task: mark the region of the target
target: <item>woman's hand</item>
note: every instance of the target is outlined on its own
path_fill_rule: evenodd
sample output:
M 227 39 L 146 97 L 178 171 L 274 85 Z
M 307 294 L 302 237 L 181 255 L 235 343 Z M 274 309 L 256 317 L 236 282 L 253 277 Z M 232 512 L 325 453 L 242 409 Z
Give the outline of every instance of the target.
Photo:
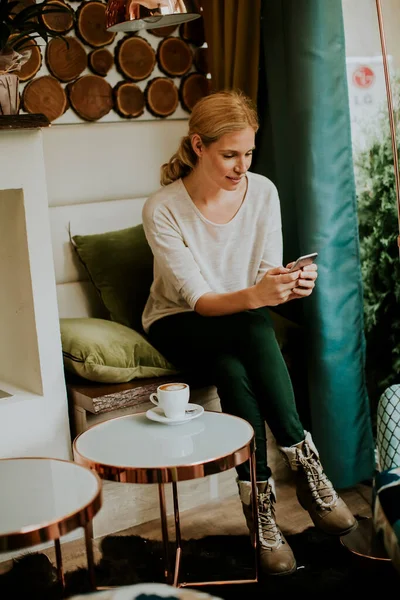
M 293 288 L 291 295 L 288 299 L 288 301 L 291 300 L 310 296 L 315 286 L 315 283 L 318 276 L 317 269 L 318 271 L 318 266 L 314 263 L 302 268 L 299 272 L 299 277 L 297 281 L 296 287 Z M 287 268 L 291 267 L 293 263 L 288 263 Z
M 291 297 L 298 284 L 299 277 L 301 272 L 297 271 L 289 273 L 288 268 L 282 267 L 277 267 L 267 271 L 264 276 L 253 288 L 256 299 L 256 304 L 258 307 L 265 306 L 275 306 L 287 302 Z

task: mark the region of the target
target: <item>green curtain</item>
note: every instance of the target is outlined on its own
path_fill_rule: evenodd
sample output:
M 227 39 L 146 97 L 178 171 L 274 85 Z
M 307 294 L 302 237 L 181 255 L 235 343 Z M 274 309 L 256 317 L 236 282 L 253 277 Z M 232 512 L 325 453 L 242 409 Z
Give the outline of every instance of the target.
M 305 332 L 304 348 L 298 351 L 304 366 L 304 384 L 308 389 L 311 430 L 327 473 L 337 487 L 345 488 L 372 477 L 374 469 L 374 445 L 365 377 L 365 349 L 362 288 L 354 175 L 353 170 L 343 24 L 341 0 L 264 0 L 261 4 L 261 43 L 258 102 L 261 124 L 257 139 L 257 152 L 252 169 L 271 178 L 277 186 L 280 194 L 282 210 L 285 264 L 302 254 L 318 251 L 319 279 L 311 299 L 292 302 L 282 308 L 285 315 L 302 324 Z

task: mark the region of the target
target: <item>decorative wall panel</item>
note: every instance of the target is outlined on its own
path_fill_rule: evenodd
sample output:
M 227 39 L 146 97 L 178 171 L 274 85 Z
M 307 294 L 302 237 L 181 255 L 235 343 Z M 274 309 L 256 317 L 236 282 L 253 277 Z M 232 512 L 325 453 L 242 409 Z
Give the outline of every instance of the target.
M 58 38 L 51 39 L 48 44 L 38 46 L 34 44 L 31 58 L 23 67 L 20 74 L 21 112 L 44 113 L 53 123 L 62 124 L 89 122 L 115 122 L 129 119 L 146 120 L 169 118 L 186 119 L 196 101 L 208 93 L 210 83 L 202 17 L 184 24 L 129 34 L 107 32 L 105 28 L 105 13 L 106 3 L 101 0 L 86 0 L 82 2 L 67 2 L 76 15 L 74 24 L 64 15 L 54 14 L 47 24 L 53 31 L 61 32 L 68 39 L 68 44 Z M 62 0 L 50 0 L 58 4 Z

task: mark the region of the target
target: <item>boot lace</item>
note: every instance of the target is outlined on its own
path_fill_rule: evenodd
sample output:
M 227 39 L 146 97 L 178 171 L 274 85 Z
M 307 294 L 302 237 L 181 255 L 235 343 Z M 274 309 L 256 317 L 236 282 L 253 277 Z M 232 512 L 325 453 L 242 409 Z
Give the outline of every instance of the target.
M 260 544 L 265 547 L 272 548 L 278 548 L 281 544 L 285 543 L 275 520 L 275 513 L 273 503 L 273 496 L 272 491 L 269 487 L 265 493 L 259 493 L 257 497 L 258 501 L 258 518 L 259 536 Z
M 332 509 L 338 500 L 338 495 L 334 489 L 332 484 L 324 472 L 319 459 L 311 449 L 307 443 L 304 443 L 302 449 L 296 449 L 296 455 L 297 461 L 301 466 L 303 471 L 306 476 L 308 485 L 314 502 L 318 505 L 319 509 Z

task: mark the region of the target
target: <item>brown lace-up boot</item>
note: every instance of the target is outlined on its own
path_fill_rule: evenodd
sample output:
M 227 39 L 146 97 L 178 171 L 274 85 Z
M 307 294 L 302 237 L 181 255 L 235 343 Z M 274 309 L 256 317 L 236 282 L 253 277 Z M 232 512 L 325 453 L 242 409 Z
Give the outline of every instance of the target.
M 314 444 L 310 433 L 305 431 L 306 437 L 301 443 L 288 447 L 280 447 L 280 450 L 295 476 L 297 498 L 303 508 L 309 512 L 311 518 L 315 525 L 327 534 L 338 535 L 345 535 L 357 526 L 357 521 L 343 500 L 339 497 L 332 484 L 324 472 L 319 458 L 319 454 Z
M 267 575 L 287 575 L 293 573 L 296 569 L 296 560 L 290 547 L 276 523 L 274 507 L 275 499 L 275 492 L 273 480 L 270 477 L 269 480 L 264 482 L 257 482 L 257 487 L 258 491 L 257 496 L 258 516 L 260 564 L 262 572 Z M 243 510 L 250 533 L 254 532 L 254 526 L 251 501 L 251 482 L 238 480 L 239 493 L 242 503 Z

